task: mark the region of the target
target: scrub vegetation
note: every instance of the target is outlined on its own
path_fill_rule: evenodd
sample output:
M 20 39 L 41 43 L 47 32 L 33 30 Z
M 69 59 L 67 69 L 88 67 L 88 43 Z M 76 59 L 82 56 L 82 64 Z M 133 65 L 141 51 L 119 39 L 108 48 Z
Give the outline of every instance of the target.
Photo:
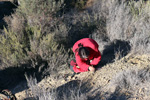
M 15 79 L 23 80 L 27 80 L 27 88 L 23 91 L 26 91 L 26 96 L 23 98 L 37 100 L 102 100 L 130 100 L 134 98 L 145 100 L 148 98 L 150 89 L 149 88 L 149 79 L 150 73 L 148 63 L 149 65 L 150 58 L 150 1 L 146 0 L 17 0 L 20 2 L 18 6 L 14 4 L 15 8 L 11 14 L 7 16 L 2 16 L 4 25 L 0 30 L 0 64 L 1 62 L 0 70 L 1 77 L 4 76 L 1 72 L 5 73 L 5 79 L 11 80 L 9 76 L 13 74 L 16 78 L 16 72 L 20 77 Z M 100 63 L 100 69 L 95 74 L 87 73 L 79 74 L 77 79 L 69 79 L 69 75 L 72 73 L 68 67 L 69 62 L 74 56 L 72 49 L 73 44 L 78 40 L 83 38 L 90 38 L 94 39 L 98 42 L 100 50 L 102 54 L 102 59 Z M 6 83 L 0 82 L 2 88 L 10 88 L 17 95 L 16 84 L 10 87 L 2 84 Z M 52 85 L 42 86 L 41 85 L 48 84 L 47 80 Z M 143 65 L 135 60 L 145 62 Z M 111 74 L 107 75 L 108 70 Z M 88 74 L 89 78 L 85 79 Z M 136 70 L 131 68 L 135 68 L 138 66 Z M 42 80 L 46 81 L 42 84 Z M 8 83 L 9 86 L 12 83 Z M 101 82 L 103 78 L 103 82 Z

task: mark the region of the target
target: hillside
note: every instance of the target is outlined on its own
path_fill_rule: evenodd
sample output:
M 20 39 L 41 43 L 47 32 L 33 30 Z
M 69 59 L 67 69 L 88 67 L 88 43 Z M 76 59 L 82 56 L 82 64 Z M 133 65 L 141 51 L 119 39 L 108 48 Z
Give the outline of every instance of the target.
M 15 5 L 8 1 L 3 0 L 0 4 L 0 89 L 8 89 L 12 91 L 18 100 L 150 100 L 150 87 L 149 89 L 150 81 L 150 6 L 150 2 L 145 0 L 100 0 L 74 0 L 70 1 L 66 0 L 45 0 L 20 1 L 19 6 Z M 102 58 L 95 73 L 87 72 L 77 74 L 72 77 L 73 74 L 69 68 L 69 62 L 74 56 L 72 49 L 73 44 L 78 40 L 82 38 L 87 38 L 87 37 L 95 40 L 99 45 L 99 49 L 102 55 Z
M 127 56 L 113 63 L 108 64 L 104 66 L 98 70 L 94 73 L 91 73 L 87 72 L 76 75 L 72 78 L 70 76 L 65 79 L 63 78 L 64 74 L 66 74 L 70 75 L 71 73 L 68 69 L 62 72 L 63 73 L 59 75 L 59 78 L 55 78 L 52 76 L 44 79 L 38 83 L 34 84 L 34 82 L 32 83 L 33 87 L 36 86 L 40 89 L 38 90 L 46 89 L 44 90 L 53 89 L 51 88 L 56 89 L 56 92 L 62 92 L 58 95 L 54 93 L 54 95 L 58 96 L 61 95 L 65 96 L 68 95 L 69 91 L 74 93 L 78 92 L 82 92 L 81 93 L 78 98 L 75 98 L 74 96 L 74 100 L 87 100 L 86 96 L 87 98 L 88 96 L 88 100 L 106 100 L 109 99 L 114 100 L 119 99 L 123 100 L 127 100 L 127 98 L 131 100 L 147 100 L 150 98 L 148 94 L 145 93 L 147 93 L 149 88 L 142 86 L 138 85 L 137 84 L 138 88 L 133 86 L 135 85 L 130 86 L 128 83 L 124 83 L 123 79 L 122 81 L 121 79 L 122 77 L 129 81 L 133 82 L 132 77 L 132 74 L 128 73 L 127 76 L 123 76 L 122 74 L 126 72 L 133 71 L 137 72 L 141 70 L 148 69 L 150 68 L 149 63 L 150 65 L 150 55 L 141 55 L 137 56 Z M 29 93 L 28 96 L 31 92 L 32 88 L 21 91 L 15 94 L 18 99 L 21 100 L 27 96 L 27 93 Z M 117 92 L 117 84 L 118 86 L 117 81 L 119 81 L 121 80 L 120 85 L 129 85 L 130 88 L 136 88 L 138 92 L 138 93 L 133 95 L 134 91 L 132 91 L 125 87 L 121 87 L 121 93 L 119 89 Z M 149 69 L 147 73 L 142 72 L 144 73 L 142 74 L 146 74 L 150 75 L 150 71 Z M 116 78 L 118 79 L 115 80 L 116 84 L 114 83 L 114 79 Z M 131 80 L 130 79 L 126 79 L 128 77 L 129 78 L 131 77 Z M 119 75 L 120 73 L 120 75 L 118 78 L 116 77 Z M 80 95 L 86 95 L 83 97 Z M 137 75 L 135 74 L 137 73 L 133 74 L 133 75 Z M 136 80 L 138 81 L 138 77 Z M 146 83 L 145 81 L 143 84 Z M 32 80 L 31 78 L 30 82 Z M 137 82 L 135 81 L 134 81 L 135 83 Z M 22 88 L 22 86 L 19 87 Z M 149 84 L 148 82 L 147 85 Z M 125 99 L 120 99 L 123 98 Z

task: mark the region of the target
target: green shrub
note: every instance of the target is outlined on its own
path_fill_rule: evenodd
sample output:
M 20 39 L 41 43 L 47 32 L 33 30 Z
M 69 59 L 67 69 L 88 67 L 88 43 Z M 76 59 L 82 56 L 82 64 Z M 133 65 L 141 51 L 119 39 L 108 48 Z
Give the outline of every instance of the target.
M 0 51 L 1 51 L 0 53 L 3 64 L 4 62 L 7 65 L 11 65 L 18 64 L 22 62 L 26 59 L 27 59 L 27 56 L 25 52 L 26 48 L 26 43 L 24 42 L 25 38 L 25 36 L 20 36 L 22 35 L 12 32 L 14 31 L 8 30 L 5 28 L 4 31 L 5 29 L 5 34 L 1 35 L 0 38 Z
M 20 5 L 17 10 L 17 13 L 19 13 L 26 18 L 27 22 L 31 25 L 42 25 L 47 22 L 47 23 L 52 20 L 54 19 L 52 18 L 56 15 L 57 11 L 59 11 L 61 9 L 61 5 L 62 6 L 64 1 L 62 0 L 58 0 L 58 2 L 57 2 L 54 0 L 31 0 L 33 1 L 29 0 L 20 0 Z M 46 22 L 43 22 L 44 21 Z
M 49 71 L 52 70 L 56 70 L 58 69 L 54 66 L 60 66 L 64 65 L 69 57 L 68 51 L 65 50 L 63 45 L 59 44 L 55 38 L 54 37 L 57 32 L 59 33 L 59 30 L 56 29 L 53 33 L 45 34 L 43 35 L 41 31 L 41 28 L 36 27 L 27 26 L 24 32 L 24 34 L 21 34 L 15 33 L 9 30 L 5 29 L 5 34 L 0 37 L 1 40 L 0 45 L 0 54 L 3 64 L 5 64 L 8 66 L 16 66 L 20 64 L 26 63 L 31 60 L 31 61 L 35 61 L 31 63 L 39 62 L 39 59 L 36 59 L 39 55 L 41 59 L 47 61 L 50 67 Z M 34 67 L 33 65 L 32 67 Z
M 49 67 L 46 67 L 49 69 L 45 70 L 49 73 L 53 70 L 57 71 L 67 67 L 65 65 L 70 55 L 70 49 L 64 47 L 66 40 L 67 35 L 70 28 L 63 23 L 61 19 L 57 16 L 57 11 L 59 11 L 63 6 L 63 0 L 59 0 L 57 3 L 55 0 L 45 0 L 47 1 L 41 0 L 34 0 L 30 1 L 28 0 L 24 1 L 20 0 L 20 4 L 16 10 L 15 14 L 14 14 L 9 17 L 5 18 L 6 21 L 8 25 L 6 33 L 8 33 L 11 38 L 18 38 L 14 40 L 13 44 L 9 44 L 8 42 L 3 43 L 3 45 L 9 46 L 9 49 L 5 48 L 1 49 L 2 60 L 3 64 L 7 64 L 8 68 L 10 66 L 17 66 L 25 63 L 30 65 L 26 67 L 34 67 L 37 65 L 35 64 L 40 64 L 39 62 L 45 61 L 47 62 Z M 4 38 L 3 41 L 11 41 L 6 38 L 5 39 L 5 35 L 1 35 L 2 37 L 0 38 Z M 18 48 L 16 49 L 11 48 L 12 46 L 18 44 Z M 42 72 L 45 73 L 47 72 Z

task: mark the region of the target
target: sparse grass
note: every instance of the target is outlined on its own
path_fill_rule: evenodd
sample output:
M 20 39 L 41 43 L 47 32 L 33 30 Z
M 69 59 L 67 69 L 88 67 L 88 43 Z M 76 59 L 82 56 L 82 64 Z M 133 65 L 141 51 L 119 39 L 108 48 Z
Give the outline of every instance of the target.
M 56 85 L 52 87 L 54 88 L 50 87 L 48 88 L 50 89 L 45 89 L 43 85 L 43 87 L 38 86 L 38 84 L 36 78 L 32 77 L 28 77 L 26 74 L 26 80 L 27 78 L 28 85 L 31 91 L 29 94 L 29 92 L 27 93 L 28 97 L 32 97 L 36 99 L 37 100 L 87 100 L 87 95 L 82 93 L 81 94 L 80 86 L 83 84 L 79 83 L 74 85 L 78 87 L 75 87 L 71 85 L 73 84 L 69 84 L 65 86 L 55 87 L 60 84 L 54 84 Z M 67 89 L 64 88 L 66 87 Z
M 26 77 L 28 84 L 29 88 L 30 86 L 31 92 L 26 94 L 29 96 L 26 98 L 31 97 L 32 97 L 36 99 L 37 100 L 57 100 L 56 97 L 56 93 L 53 91 L 49 92 L 43 88 L 38 87 L 38 84 L 36 78 L 26 76 Z
M 150 69 L 149 67 L 144 69 L 138 70 L 131 70 L 125 71 L 121 73 L 118 73 L 116 77 L 115 78 L 111 80 L 110 87 L 115 87 L 114 92 L 115 93 L 111 94 L 111 98 L 118 99 L 124 98 L 123 100 L 129 99 L 132 98 L 136 98 L 140 100 L 141 99 L 145 100 L 149 98 L 149 94 L 150 88 L 149 89 L 150 77 Z

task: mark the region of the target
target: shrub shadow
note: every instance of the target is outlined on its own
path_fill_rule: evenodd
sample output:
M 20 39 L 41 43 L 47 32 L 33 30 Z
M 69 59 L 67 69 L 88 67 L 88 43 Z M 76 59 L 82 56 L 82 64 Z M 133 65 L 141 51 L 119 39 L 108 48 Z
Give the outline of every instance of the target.
M 129 100 L 127 99 L 131 98 L 131 96 L 132 94 L 127 91 L 121 91 L 119 90 L 121 89 L 117 88 L 114 93 L 110 94 L 110 95 L 108 99 L 109 100 Z
M 68 32 L 68 34 L 66 40 L 66 45 L 65 43 L 66 48 L 71 48 L 74 44 L 74 43 L 83 38 L 88 38 L 92 36 L 93 32 L 95 32 L 98 28 L 99 25 L 103 25 L 103 27 L 101 27 L 104 33 L 105 33 L 105 31 L 104 27 L 106 27 L 106 18 L 102 17 L 101 18 L 101 19 L 96 22 L 92 21 L 94 22 L 82 22 L 78 22 L 75 24 L 70 23 L 71 28 L 70 29 Z M 101 38 L 103 37 L 106 38 L 103 34 L 100 33 L 98 36 Z M 66 22 L 66 24 L 71 20 L 67 19 Z M 85 24 L 83 25 L 82 23 L 83 23 Z
M 21 82 L 25 81 L 25 78 L 23 73 L 24 73 L 23 69 L 22 68 L 14 67 L 10 67 L 3 70 L 0 70 L 0 89 L 7 89 L 12 90 L 12 88 L 13 88 L 19 84 Z
M 121 91 L 121 89 L 120 88 L 116 88 L 116 89 L 113 93 L 108 91 L 106 92 L 104 92 L 100 90 L 102 88 L 99 88 L 95 90 L 95 93 L 91 93 L 96 95 L 88 97 L 88 100 L 127 100 L 131 98 L 132 96 L 132 94 L 130 92 L 126 91 Z
M 62 99 L 63 96 L 66 95 L 66 97 L 69 97 L 71 94 L 70 90 L 72 90 L 76 88 L 79 88 L 80 80 L 73 80 L 63 85 L 58 87 L 56 90 L 56 91 L 58 94 L 58 96 L 57 97 L 61 99 Z
M 77 96 L 75 97 L 80 98 L 82 94 L 83 95 L 86 96 L 88 98 L 86 94 L 87 93 L 94 87 L 92 87 L 90 86 L 88 82 L 89 81 L 82 83 L 82 81 L 80 80 L 73 80 L 61 86 L 59 86 L 56 90 L 57 94 L 57 98 L 61 100 L 63 100 L 65 95 L 65 98 L 66 96 L 68 100 L 73 98 L 70 96 Z
M 86 5 L 88 0 L 82 0 L 82 4 L 81 1 L 77 0 L 64 0 L 64 4 L 62 4 L 61 9 L 61 10 L 56 13 L 59 13 L 57 14 L 61 16 L 66 13 L 67 13 L 73 9 L 81 10 L 82 11 L 83 10 L 85 5 Z M 62 0 L 56 0 L 56 4 L 57 3 Z
M 109 63 L 113 63 L 115 60 L 117 55 L 117 59 L 120 59 L 125 56 L 130 52 L 131 48 L 130 43 L 128 41 L 116 40 L 110 43 L 110 44 L 105 46 L 103 51 L 102 54 L 102 58 L 99 64 L 99 67 L 101 67 Z
M 36 66 L 33 67 L 31 63 L 31 62 L 30 60 L 27 64 L 23 64 L 19 66 L 15 67 L 16 66 L 11 66 L 2 70 L 0 70 L 0 89 L 8 89 L 12 91 L 14 91 L 14 93 L 16 93 L 28 88 L 27 83 L 25 76 L 26 73 L 27 76 L 31 76 L 37 79 L 37 82 L 41 81 L 41 79 L 42 79 L 47 75 L 50 73 L 45 73 L 45 71 L 48 67 L 48 65 L 47 61 L 45 61 L 40 59 L 36 62 L 38 62 Z M 20 87 L 17 85 L 22 85 L 24 86 L 18 89 L 15 88 Z
M 3 29 L 5 25 L 6 28 L 7 24 L 4 20 L 3 18 L 6 16 L 8 16 L 12 14 L 13 12 L 14 14 L 14 9 L 18 7 L 16 6 L 12 3 L 8 1 L 5 1 L 1 2 L 0 0 L 0 29 Z

